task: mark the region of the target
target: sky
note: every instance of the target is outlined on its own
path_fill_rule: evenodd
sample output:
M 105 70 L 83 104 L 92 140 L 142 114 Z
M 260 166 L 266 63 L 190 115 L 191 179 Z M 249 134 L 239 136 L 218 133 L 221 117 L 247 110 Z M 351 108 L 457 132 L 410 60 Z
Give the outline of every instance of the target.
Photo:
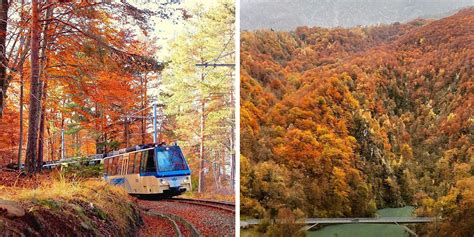
M 216 0 L 208 0 L 204 1 L 200 0 L 136 0 L 134 1 L 130 1 L 133 5 L 142 9 L 149 9 L 154 11 L 158 10 L 158 6 L 157 2 L 173 2 L 176 4 L 171 4 L 167 6 L 175 13 L 168 19 L 163 19 L 158 16 L 152 16 L 150 19 L 150 24 L 152 28 L 148 36 L 140 36 L 142 40 L 152 40 L 159 49 L 155 57 L 160 61 L 167 61 L 171 53 L 170 43 L 186 29 L 186 21 L 181 18 L 183 10 L 187 11 L 189 12 L 191 8 L 197 4 L 201 4 L 206 7 L 210 7 L 216 4 Z
M 474 0 L 241 0 L 241 29 L 248 30 L 263 29 L 261 28 L 280 30 L 292 30 L 299 26 L 342 27 L 351 27 L 359 25 L 366 25 L 387 24 L 397 22 L 406 22 L 418 18 L 433 18 L 437 19 L 446 16 L 454 14 L 459 9 L 470 6 L 474 6 Z

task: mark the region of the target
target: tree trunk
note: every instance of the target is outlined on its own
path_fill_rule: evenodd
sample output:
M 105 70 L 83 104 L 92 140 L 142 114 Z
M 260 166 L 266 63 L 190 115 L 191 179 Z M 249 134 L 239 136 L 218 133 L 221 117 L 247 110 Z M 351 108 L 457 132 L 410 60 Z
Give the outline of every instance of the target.
M 204 168 L 205 164 L 204 155 L 204 139 L 205 119 L 205 103 L 204 99 L 201 99 L 201 103 L 200 124 L 200 148 L 199 159 L 200 163 L 199 170 L 199 180 L 198 191 L 199 193 L 204 192 L 205 188 L 205 181 Z
M 26 156 L 26 169 L 29 174 L 37 172 L 35 168 L 36 164 L 38 143 L 38 133 L 41 102 L 40 90 L 41 85 L 39 75 L 39 62 L 40 34 L 39 29 L 40 31 L 39 17 L 38 0 L 32 0 L 31 35 L 31 75 L 30 96 L 28 137 Z
M 142 118 L 141 121 L 141 143 L 144 144 L 145 144 L 146 126 L 146 120 L 145 115 L 146 117 L 148 113 L 144 110 L 147 104 L 147 75 L 145 74 L 144 78 L 141 84 L 142 90 L 142 95 L 143 93 L 142 100 L 142 109 L 143 111 L 141 113 Z
M 46 95 L 46 87 L 47 85 L 45 81 L 45 83 L 43 86 L 43 94 L 42 98 L 43 102 L 43 105 L 41 109 L 40 123 L 39 130 L 38 150 L 37 167 L 38 171 L 41 171 L 43 159 L 44 159 L 44 141 L 45 121 L 45 107 L 44 102 Z
M 129 147 L 129 129 L 128 124 L 129 126 L 128 119 L 126 116 L 124 119 L 124 134 L 125 146 L 126 148 Z
M 107 132 L 104 132 L 104 138 L 103 142 L 104 146 L 103 144 L 104 153 L 107 153 L 108 152 L 107 147 L 107 138 L 108 140 L 107 136 Z
M 215 163 L 212 165 L 213 169 L 213 174 L 215 185 L 215 190 L 219 190 L 220 189 L 219 182 L 219 177 L 218 173 L 220 172 L 220 168 L 218 164 L 216 163 Z
M 78 131 L 72 135 L 72 137 L 74 141 L 74 156 L 76 157 L 80 156 L 81 145 L 80 142 L 79 136 L 80 130 Z
M 65 121 L 63 113 L 61 113 L 60 137 L 60 142 L 59 147 L 60 147 L 59 151 L 59 156 L 61 160 L 65 158 L 66 154 L 65 144 L 64 137 L 64 129 Z M 63 99 L 63 107 L 65 103 L 65 102 Z
M 23 64 L 20 69 L 20 112 L 19 121 L 20 125 L 19 138 L 18 159 L 18 167 L 19 171 L 21 167 L 22 154 L 23 144 L 23 132 L 24 128 L 23 123 L 23 115 L 24 87 L 24 81 Z
M 232 114 L 233 114 L 233 118 L 231 121 L 231 135 L 229 140 L 230 144 L 231 165 L 231 187 L 233 191 L 236 184 L 235 176 L 236 168 L 236 159 L 237 161 L 235 146 L 236 135 L 235 131 L 236 111 L 234 110 Z M 235 108 L 234 94 L 234 90 L 232 88 L 231 90 L 230 97 L 231 107 L 229 108 Z M 232 73 L 230 73 L 231 79 L 232 77 Z
M 24 62 L 26 58 L 27 49 L 30 42 L 29 37 L 27 37 L 28 39 L 25 45 L 25 36 L 21 36 L 20 40 L 20 44 L 19 51 L 21 48 L 21 53 L 19 53 L 19 54 L 21 58 L 18 67 L 20 79 L 20 103 L 19 107 L 20 111 L 20 116 L 19 123 L 20 123 L 18 156 L 18 160 L 17 162 L 19 171 L 21 169 L 22 155 L 23 145 L 24 121 L 23 123 L 24 118 L 23 114 L 24 104 Z M 24 13 L 23 15 L 24 0 L 22 0 L 21 3 L 21 21 L 23 22 L 25 18 Z
M 44 144 L 45 122 L 46 103 L 47 95 L 47 77 L 45 71 L 47 64 L 47 53 L 46 55 L 48 44 L 48 32 L 49 22 L 46 22 L 43 27 L 43 38 L 41 48 L 41 60 L 40 75 L 43 79 L 43 84 L 41 92 L 42 100 L 41 117 L 40 122 L 40 126 L 39 137 L 37 166 L 39 171 L 41 171 L 43 161 L 44 157 Z M 53 7 L 49 7 L 46 12 L 46 19 L 50 18 L 52 13 Z M 46 2 L 49 3 L 49 1 Z
M 52 132 L 51 134 L 50 126 L 47 126 L 48 139 L 49 141 L 48 147 L 50 151 L 49 154 L 49 160 L 55 160 L 54 149 L 54 138 Z
M 95 117 L 96 123 L 95 127 L 98 132 L 98 134 L 96 140 L 95 139 L 96 154 L 101 154 L 105 153 L 104 146 L 104 139 L 105 135 L 103 123 L 103 115 L 100 104 L 96 103 L 95 106 Z
M 7 31 L 8 13 L 9 5 L 8 0 L 0 0 L 0 51 L 1 49 L 0 58 L 0 119 L 2 118 L 4 106 L 5 104 L 6 92 L 9 84 L 7 76 L 7 68 L 8 60 L 6 54 L 6 39 Z

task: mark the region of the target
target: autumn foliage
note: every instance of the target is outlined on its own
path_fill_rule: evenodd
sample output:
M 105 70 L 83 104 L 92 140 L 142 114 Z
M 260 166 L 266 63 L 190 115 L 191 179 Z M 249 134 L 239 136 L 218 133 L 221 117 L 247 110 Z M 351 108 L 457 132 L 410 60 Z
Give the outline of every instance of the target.
M 333 217 L 372 216 L 377 208 L 414 205 L 419 207 L 419 214 L 444 216 L 446 221 L 439 231 L 452 231 L 460 217 L 469 217 L 469 207 L 474 205 L 471 186 L 474 157 L 473 142 L 474 86 L 473 81 L 474 29 L 474 9 L 470 8 L 438 21 L 417 20 L 403 24 L 331 29 L 300 27 L 290 33 L 262 30 L 241 33 L 241 186 L 242 214 L 259 218 L 276 217 L 278 209 L 285 208 L 310 217 Z M 457 230 L 460 236 L 474 231 L 471 226 Z
M 25 152 L 27 140 L 34 132 L 39 143 L 38 148 L 43 154 L 26 155 L 41 161 L 56 160 L 61 158 L 61 130 L 65 130 L 65 157 L 76 157 L 105 152 L 135 144 L 151 142 L 151 136 L 146 133 L 146 120 L 144 127 L 139 120 L 126 119 L 127 114 L 148 107 L 153 98 L 146 96 L 147 82 L 153 82 L 165 65 L 152 58 L 157 51 L 156 46 L 137 38 L 146 36 L 148 30 L 146 19 L 142 16 L 153 13 L 138 9 L 127 3 L 90 2 L 84 1 L 74 2 L 38 1 L 38 18 L 41 23 L 39 44 L 32 44 L 31 30 L 32 2 L 11 1 L 1 8 L 8 12 L 9 18 L 1 19 L 9 24 L 5 33 L 7 40 L 5 52 L 7 56 L 6 74 L 0 77 L 3 93 L 0 109 L 0 165 L 17 162 L 19 151 L 19 143 L 23 144 L 21 160 L 25 163 Z M 38 47 L 39 60 L 39 83 L 31 83 L 31 62 L 36 60 L 28 58 L 32 47 Z M 31 100 L 40 103 L 34 117 L 28 116 L 31 109 Z M 27 133 L 31 120 L 37 121 L 38 126 Z M 23 124 L 22 143 L 20 139 L 20 124 Z M 41 91 L 40 95 L 34 94 L 30 87 Z M 20 108 L 23 108 L 23 117 L 20 116 Z M 143 116 L 149 115 L 148 109 Z
M 8 167 L 17 169 L 19 163 L 25 164 L 25 172 L 32 174 L 40 172 L 44 162 L 102 154 L 123 148 L 155 142 L 151 134 L 157 132 L 156 143 L 179 143 L 193 172 L 194 189 L 208 195 L 212 193 L 232 197 L 235 180 L 235 135 L 233 79 L 235 20 L 234 1 L 222 0 L 203 3 L 199 1 L 186 2 L 170 1 L 151 3 L 147 6 L 139 3 L 123 1 L 65 1 L 35 0 L 31 1 L 4 1 L 0 6 L 0 12 L 9 14 L 0 16 L 0 48 L 7 48 L 0 56 L 0 164 L 0 168 Z M 152 122 L 154 105 L 157 105 L 156 130 Z

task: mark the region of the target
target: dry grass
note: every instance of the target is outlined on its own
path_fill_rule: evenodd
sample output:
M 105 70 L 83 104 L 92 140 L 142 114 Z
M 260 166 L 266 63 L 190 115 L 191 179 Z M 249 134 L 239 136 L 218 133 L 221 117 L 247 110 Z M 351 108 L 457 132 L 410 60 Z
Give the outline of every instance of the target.
M 35 199 L 63 199 L 67 200 L 72 198 L 83 190 L 82 189 L 79 181 L 71 180 L 66 180 L 62 175 L 57 178 L 52 178 L 50 181 L 44 180 L 35 188 L 18 188 L 12 187 L 4 188 L 5 192 L 0 193 L 0 198 L 21 201 Z
M 101 180 L 97 179 L 74 179 L 66 178 L 60 174 L 53 176 L 48 180 L 44 180 L 35 188 L 17 188 L 0 186 L 0 199 L 13 200 L 27 205 L 33 203 L 37 205 L 43 203 L 67 203 L 79 201 L 87 203 L 92 207 L 100 212 L 104 216 L 111 219 L 118 226 L 123 230 L 127 230 L 127 226 L 130 226 L 130 220 L 134 219 L 132 208 L 133 202 L 125 190 L 119 187 L 112 186 Z M 62 211 L 60 207 L 58 211 Z
M 9 199 L 20 201 L 35 199 L 43 200 L 44 199 L 61 199 L 68 200 L 74 198 L 78 194 L 84 191 L 79 182 L 72 181 L 68 181 L 63 179 L 56 180 L 56 178 L 49 183 L 43 182 L 39 187 L 33 188 L 8 188 L 6 192 L 0 194 L 0 198 L 4 198 Z

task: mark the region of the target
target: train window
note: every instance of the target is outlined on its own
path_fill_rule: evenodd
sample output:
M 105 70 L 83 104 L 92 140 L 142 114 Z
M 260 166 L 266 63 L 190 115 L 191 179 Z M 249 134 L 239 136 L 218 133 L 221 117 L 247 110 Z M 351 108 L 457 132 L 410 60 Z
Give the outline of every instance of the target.
M 134 163 L 134 173 L 139 173 L 140 171 L 140 163 L 142 155 L 142 152 L 139 152 L 135 153 L 136 155 Z
M 140 170 L 144 172 L 156 172 L 156 166 L 154 161 L 154 157 L 153 153 L 154 151 L 155 150 L 151 149 L 150 150 L 142 152 L 143 157 L 142 158 L 141 164 L 141 168 Z
M 147 160 L 146 167 L 146 172 L 156 172 L 156 166 L 154 158 L 154 149 L 150 149 L 152 150 L 148 150 Z
M 127 165 L 127 160 L 128 156 L 126 153 L 125 155 L 121 155 L 119 159 L 120 159 L 119 162 L 120 166 L 119 164 L 119 174 L 122 175 L 127 174 L 127 170 L 128 166 Z
M 124 163 L 124 161 L 123 156 L 120 156 L 116 159 L 118 159 L 118 167 L 117 174 L 121 175 L 122 174 L 122 170 L 126 168 L 122 167 Z
M 108 165 L 109 167 L 108 163 L 109 161 L 107 158 L 104 162 L 104 174 L 105 172 L 108 176 Z
M 112 168 L 111 175 L 115 175 L 117 174 L 118 162 L 118 157 L 114 157 L 113 159 L 112 157 Z
M 106 161 L 107 167 L 107 171 L 106 169 L 107 175 L 111 175 L 112 161 L 111 159 L 107 159 Z
M 128 174 L 133 174 L 134 172 L 134 162 L 136 154 L 137 153 L 131 153 L 130 155 L 129 153 L 128 169 Z
M 105 162 L 107 166 L 106 171 L 107 175 L 111 175 L 111 167 L 112 163 L 111 159 L 107 159 Z
M 147 153 L 148 155 L 147 151 L 143 151 L 142 153 L 141 151 L 142 159 L 141 157 L 140 168 L 140 172 L 145 172 L 145 168 L 147 157 Z
M 107 175 L 108 161 L 108 160 L 104 160 L 103 169 L 105 174 L 106 173 Z
M 106 159 L 104 163 L 105 166 L 106 164 L 107 169 L 106 167 L 105 172 L 108 174 L 106 175 L 110 175 L 110 170 L 112 165 L 112 161 L 110 159 Z
M 124 155 L 122 155 L 118 157 L 118 169 L 117 173 L 120 175 L 123 175 L 127 167 L 123 167 L 125 166 L 125 162 Z
M 172 149 L 170 150 L 166 150 L 158 151 L 157 153 L 158 167 L 158 171 L 163 172 L 169 171 L 184 170 L 188 169 L 188 168 L 184 159 L 179 150 Z
M 113 158 L 110 158 L 109 161 L 109 167 L 108 171 L 109 175 L 113 175 L 114 172 L 113 171 L 114 167 L 113 162 Z

